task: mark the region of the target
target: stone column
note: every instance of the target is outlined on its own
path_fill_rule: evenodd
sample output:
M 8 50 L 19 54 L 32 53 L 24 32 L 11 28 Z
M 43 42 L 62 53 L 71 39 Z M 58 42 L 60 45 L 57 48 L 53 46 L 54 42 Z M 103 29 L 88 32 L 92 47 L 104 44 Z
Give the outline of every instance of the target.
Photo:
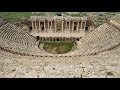
M 77 31 L 78 33 L 79 31 L 79 22 L 78 20 Z
M 83 21 L 81 19 L 81 31 L 82 29 Z
M 70 20 L 69 22 L 69 32 L 70 30 Z
M 44 22 L 44 32 L 46 32 L 45 21 Z
M 52 20 L 51 22 L 51 30 L 52 28 Z
M 32 31 L 34 28 L 33 19 L 32 21 L 31 19 L 32 27 Z
M 39 32 L 41 32 L 40 20 L 39 21 Z
M 55 26 L 54 30 L 56 34 L 56 19 L 54 22 L 54 28 Z
M 63 19 L 62 21 L 62 33 L 63 31 Z
M 63 32 L 64 34 L 65 26 L 65 21 L 63 21 Z
M 48 31 L 49 29 L 49 20 L 48 22 Z
M 86 24 L 86 20 L 83 22 L 85 22 L 84 25 L 84 29 L 85 31 Z
M 74 22 L 73 20 L 72 27 L 72 33 L 74 29 Z
M 54 37 L 54 41 L 56 41 L 56 37 Z
M 66 23 L 65 28 L 66 26 L 65 30 L 67 30 L 67 20 Z
M 39 25 L 38 21 L 36 21 L 37 31 L 38 33 L 39 31 Z
M 37 26 L 36 21 L 35 19 L 35 28 L 37 31 Z

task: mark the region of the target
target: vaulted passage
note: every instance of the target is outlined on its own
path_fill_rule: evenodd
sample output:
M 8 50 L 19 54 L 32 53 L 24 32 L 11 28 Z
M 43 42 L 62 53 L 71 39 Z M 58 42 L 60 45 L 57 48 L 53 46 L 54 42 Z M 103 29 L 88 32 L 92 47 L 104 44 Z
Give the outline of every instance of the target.
M 39 40 L 43 42 L 73 42 L 78 41 L 82 38 L 70 37 L 71 38 L 63 37 L 40 37 L 38 36 L 36 37 L 37 41 Z

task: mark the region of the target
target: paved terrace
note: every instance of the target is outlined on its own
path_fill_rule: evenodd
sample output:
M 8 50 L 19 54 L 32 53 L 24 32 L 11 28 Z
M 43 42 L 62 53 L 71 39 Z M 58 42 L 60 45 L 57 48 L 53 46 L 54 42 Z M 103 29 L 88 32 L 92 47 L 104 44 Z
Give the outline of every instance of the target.
M 67 38 L 72 37 L 74 37 L 79 38 L 85 36 L 85 32 L 83 31 L 82 31 L 79 33 L 71 33 L 69 32 L 65 33 L 61 33 L 60 31 L 60 33 L 46 32 L 42 32 L 38 33 L 37 31 L 32 31 L 30 34 L 30 35 L 44 37 L 69 37 Z

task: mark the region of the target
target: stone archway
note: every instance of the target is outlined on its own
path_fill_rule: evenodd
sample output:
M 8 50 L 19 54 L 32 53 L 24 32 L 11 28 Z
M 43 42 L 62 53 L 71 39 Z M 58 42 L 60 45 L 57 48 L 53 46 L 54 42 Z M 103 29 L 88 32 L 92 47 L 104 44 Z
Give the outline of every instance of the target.
M 85 27 L 85 32 L 89 31 L 88 30 L 88 27 Z
M 36 36 L 37 41 L 40 39 L 39 36 Z
M 41 29 L 42 32 L 44 32 L 44 26 L 42 26 Z
M 58 41 L 60 41 L 58 37 L 57 40 Z

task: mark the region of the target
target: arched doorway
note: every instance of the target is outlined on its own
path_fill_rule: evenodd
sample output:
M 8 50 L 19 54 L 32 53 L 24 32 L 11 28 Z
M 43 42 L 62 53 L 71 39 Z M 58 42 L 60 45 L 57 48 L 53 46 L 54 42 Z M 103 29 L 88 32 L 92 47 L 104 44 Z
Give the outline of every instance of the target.
M 41 29 L 42 32 L 44 32 L 44 26 L 42 26 Z
M 39 40 L 39 36 L 36 37 L 37 41 Z
M 59 38 L 57 38 L 57 41 L 59 41 Z
M 85 27 L 85 31 L 87 32 L 88 31 L 88 27 Z
M 79 38 L 75 39 L 78 41 L 79 41 Z

